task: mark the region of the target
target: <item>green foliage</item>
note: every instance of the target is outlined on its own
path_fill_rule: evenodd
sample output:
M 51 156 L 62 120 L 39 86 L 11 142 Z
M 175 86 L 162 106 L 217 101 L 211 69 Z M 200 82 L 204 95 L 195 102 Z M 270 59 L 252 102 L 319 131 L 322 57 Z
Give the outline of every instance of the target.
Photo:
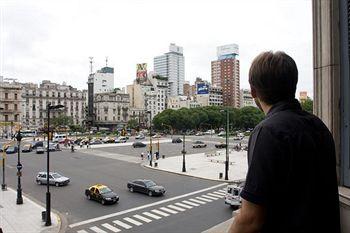
M 313 113 L 313 100 L 311 98 L 307 98 L 306 100 L 301 102 L 301 105 L 302 109 L 310 113 Z
M 62 114 L 58 116 L 58 117 L 51 119 L 50 126 L 52 125 L 53 127 L 57 127 L 68 126 L 73 125 L 73 118 L 71 116 L 67 116 Z
M 130 119 L 127 124 L 127 128 L 134 129 L 136 129 L 138 126 L 138 121 L 135 119 Z

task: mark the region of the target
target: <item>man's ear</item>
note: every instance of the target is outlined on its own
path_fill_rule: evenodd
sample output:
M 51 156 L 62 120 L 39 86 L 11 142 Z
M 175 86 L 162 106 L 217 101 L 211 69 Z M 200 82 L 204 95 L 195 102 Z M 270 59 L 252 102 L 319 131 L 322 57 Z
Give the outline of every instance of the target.
M 256 89 L 252 86 L 250 84 L 251 91 L 251 95 L 253 98 L 257 98 L 257 96 Z

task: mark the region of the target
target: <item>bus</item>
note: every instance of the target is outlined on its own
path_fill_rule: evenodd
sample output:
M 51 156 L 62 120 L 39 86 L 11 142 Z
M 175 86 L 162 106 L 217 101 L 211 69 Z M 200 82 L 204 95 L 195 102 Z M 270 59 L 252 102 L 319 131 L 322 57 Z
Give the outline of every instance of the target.
M 24 137 L 36 137 L 37 135 L 37 131 L 35 130 L 21 130 L 21 135 Z

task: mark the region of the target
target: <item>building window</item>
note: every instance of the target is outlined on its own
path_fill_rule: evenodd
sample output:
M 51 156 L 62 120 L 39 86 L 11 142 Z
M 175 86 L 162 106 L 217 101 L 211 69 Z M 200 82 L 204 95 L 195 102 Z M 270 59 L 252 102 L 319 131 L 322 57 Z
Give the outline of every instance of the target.
M 5 104 L 5 110 L 8 110 L 8 104 Z
M 17 100 L 17 93 L 14 94 L 14 99 Z
M 5 93 L 5 99 L 8 99 L 8 93 Z
M 18 108 L 17 104 L 14 104 L 14 110 L 16 110 L 17 112 Z

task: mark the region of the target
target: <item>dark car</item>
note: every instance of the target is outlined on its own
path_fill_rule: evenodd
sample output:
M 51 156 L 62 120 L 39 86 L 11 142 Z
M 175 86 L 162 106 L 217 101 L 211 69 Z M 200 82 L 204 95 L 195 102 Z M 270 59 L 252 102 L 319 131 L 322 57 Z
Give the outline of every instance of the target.
M 33 149 L 36 149 L 38 147 L 44 147 L 44 142 L 42 141 L 35 141 L 35 143 L 34 141 L 32 145 Z
M 162 186 L 157 185 L 156 183 L 150 180 L 147 180 L 139 179 L 127 183 L 127 188 L 128 188 L 130 192 L 138 192 L 147 194 L 150 196 L 151 196 L 158 195 L 156 196 L 164 195 L 165 192 L 165 188 Z
M 207 146 L 204 142 L 200 141 L 196 141 L 192 144 L 193 148 L 203 148 Z
M 225 148 L 228 146 L 224 143 L 219 143 L 214 145 L 216 146 L 214 147 L 219 148 Z
M 13 154 L 18 152 L 18 147 L 16 146 L 9 146 L 6 150 L 6 154 Z
M 32 150 L 32 144 L 25 144 L 22 148 L 22 150 L 21 151 L 25 153 L 26 152 L 31 152 Z
M 146 147 L 146 144 L 145 144 L 141 142 L 135 142 L 131 145 L 135 148 Z
M 96 184 L 92 186 L 85 190 L 85 194 L 88 200 L 93 200 L 100 202 L 103 205 L 107 203 L 117 203 L 119 200 L 119 196 L 106 186 L 101 184 Z
M 182 139 L 180 138 L 173 138 L 172 141 L 172 143 L 182 143 Z

